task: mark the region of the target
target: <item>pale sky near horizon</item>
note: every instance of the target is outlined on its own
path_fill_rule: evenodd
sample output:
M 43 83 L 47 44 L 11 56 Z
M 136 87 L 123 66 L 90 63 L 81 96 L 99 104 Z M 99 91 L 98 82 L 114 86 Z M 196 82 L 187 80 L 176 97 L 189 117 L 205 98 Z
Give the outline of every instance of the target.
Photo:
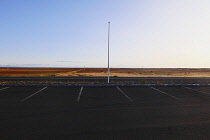
M 15 66 L 40 67 L 107 67 L 107 33 L 108 21 L 111 21 L 110 50 L 110 61 L 111 67 L 116 67 L 155 68 L 210 68 L 210 0 L 28 0 L 0 0 L 0 66 Z

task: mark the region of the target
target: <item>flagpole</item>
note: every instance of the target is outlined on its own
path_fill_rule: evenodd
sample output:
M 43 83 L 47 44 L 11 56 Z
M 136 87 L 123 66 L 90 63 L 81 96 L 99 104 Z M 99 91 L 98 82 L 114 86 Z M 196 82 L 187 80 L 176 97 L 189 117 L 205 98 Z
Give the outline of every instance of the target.
M 109 45 L 110 31 L 110 22 L 108 22 L 108 85 L 110 82 L 110 67 L 109 60 L 110 62 L 109 57 Z

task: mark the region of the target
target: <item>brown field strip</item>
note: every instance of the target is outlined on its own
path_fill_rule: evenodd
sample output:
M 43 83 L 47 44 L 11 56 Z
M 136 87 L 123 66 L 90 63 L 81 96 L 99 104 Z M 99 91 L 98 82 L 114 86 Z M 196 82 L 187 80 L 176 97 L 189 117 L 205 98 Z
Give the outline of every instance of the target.
M 107 75 L 107 69 L 105 68 L 55 68 L 0 68 L 0 77 L 50 77 L 54 77 L 58 76 L 60 77 L 64 76 L 75 77 L 106 77 Z M 114 77 L 210 77 L 210 69 L 197 69 L 179 68 L 181 69 L 175 68 L 143 68 L 145 69 L 139 68 L 112 68 L 111 71 L 111 76 Z

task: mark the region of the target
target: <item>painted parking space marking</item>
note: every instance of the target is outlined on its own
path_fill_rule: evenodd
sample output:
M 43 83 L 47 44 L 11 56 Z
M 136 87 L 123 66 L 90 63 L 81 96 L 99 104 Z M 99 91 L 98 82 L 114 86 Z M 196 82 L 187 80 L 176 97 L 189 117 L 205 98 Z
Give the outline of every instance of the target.
M 202 91 L 191 88 L 183 86 L 184 88 L 195 91 L 206 94 L 210 95 L 210 93 L 209 93 Z
M 177 100 L 181 100 L 181 99 L 167 93 L 163 91 L 162 91 L 150 86 L 150 88 L 151 88 L 159 92 L 171 97 L 177 99 Z
M 83 87 L 81 87 L 77 100 L 78 101 L 79 101 L 83 90 Z
M 42 91 L 46 89 L 47 87 L 47 86 L 38 91 L 34 93 L 22 100 L 20 101 L 24 101 L 28 99 Z
M 4 87 L 6 88 L 1 88 L 0 91 L 3 90 L 10 88 L 8 87 Z
M 133 100 L 127 95 L 117 86 L 116 86 L 119 91 L 129 100 L 133 102 Z

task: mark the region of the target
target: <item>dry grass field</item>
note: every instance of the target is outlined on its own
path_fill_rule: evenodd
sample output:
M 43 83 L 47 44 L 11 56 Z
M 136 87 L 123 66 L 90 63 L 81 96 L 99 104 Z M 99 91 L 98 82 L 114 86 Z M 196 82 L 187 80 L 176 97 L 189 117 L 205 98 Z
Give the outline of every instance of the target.
M 42 76 L 50 77 L 54 77 L 58 76 L 60 77 L 64 76 L 75 77 L 103 77 L 107 76 L 107 69 L 105 68 L 54 68 L 6 68 L 2 67 L 1 69 L 0 67 L 0 77 L 44 77 Z M 114 77 L 210 77 L 210 69 L 197 69 L 179 68 L 181 69 L 175 68 L 142 68 L 112 68 L 111 71 L 111 76 Z

